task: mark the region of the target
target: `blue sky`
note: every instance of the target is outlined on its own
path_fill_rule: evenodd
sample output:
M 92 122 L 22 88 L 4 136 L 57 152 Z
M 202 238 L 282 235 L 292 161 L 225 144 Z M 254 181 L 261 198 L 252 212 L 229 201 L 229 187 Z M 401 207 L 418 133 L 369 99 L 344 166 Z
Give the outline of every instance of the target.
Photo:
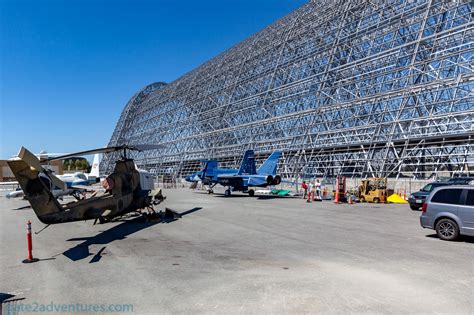
M 22 144 L 36 153 L 43 149 L 49 152 L 72 152 L 105 146 L 108 142 L 123 107 L 133 94 L 148 84 L 159 81 L 170 82 L 304 4 L 308 0 L 195 0 L 134 0 L 100 0 L 96 1 L 80 0 L 61 1 L 27 0 L 0 0 L 0 158 L 4 159 L 16 154 Z

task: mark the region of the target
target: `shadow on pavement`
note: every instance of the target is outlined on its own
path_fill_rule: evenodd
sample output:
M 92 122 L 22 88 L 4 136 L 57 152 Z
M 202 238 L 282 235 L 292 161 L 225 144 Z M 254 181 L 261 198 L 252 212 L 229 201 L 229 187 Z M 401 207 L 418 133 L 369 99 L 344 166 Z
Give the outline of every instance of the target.
M 38 259 L 38 261 L 45 261 L 54 260 L 57 258 L 53 257 L 49 257 L 51 258 Z
M 302 199 L 302 197 L 300 196 L 287 196 L 269 195 L 262 195 L 260 196 L 256 196 L 258 200 L 275 199 Z
M 202 209 L 202 207 L 196 207 L 194 208 L 193 208 L 184 212 L 180 213 L 181 216 L 187 215 L 194 212 Z
M 16 311 L 18 307 L 17 305 L 19 300 L 20 301 L 25 299 L 24 297 L 18 298 L 13 298 L 16 296 L 13 294 L 0 292 L 0 314 L 17 314 L 18 312 Z
M 269 195 L 256 195 L 252 197 L 247 194 L 244 193 L 240 194 L 232 194 L 229 196 L 225 196 L 224 194 L 218 193 L 214 193 L 215 196 L 219 198 L 254 198 L 259 200 L 274 199 L 302 199 L 302 197 L 300 196 L 287 196 Z
M 15 295 L 10 294 L 8 293 L 4 293 L 0 292 L 0 303 L 2 303 L 7 300 L 15 296 Z
M 469 236 L 461 235 L 458 241 L 454 241 L 457 242 L 461 242 L 474 244 L 474 237 Z M 438 234 L 429 234 L 425 236 L 428 238 L 432 238 L 437 239 L 441 241 L 443 241 L 436 235 Z
M 29 205 L 25 205 L 27 206 L 24 206 L 12 209 L 10 210 L 16 210 L 14 211 L 18 210 L 22 210 L 31 209 L 31 206 Z
M 92 237 L 78 238 L 71 238 L 66 241 L 83 241 L 83 242 L 69 249 L 61 254 L 74 261 L 82 260 L 92 255 L 89 251 L 89 245 L 105 245 L 116 240 L 124 239 L 132 234 L 158 224 L 170 223 L 177 220 L 183 216 L 202 209 L 201 207 L 196 207 L 181 213 L 176 213 L 168 212 L 160 219 L 145 221 L 144 217 L 136 217 L 132 219 L 123 221 L 119 224 Z M 104 246 L 94 255 L 89 263 L 99 262 L 106 247 Z
M 239 194 L 231 194 L 230 196 L 226 196 L 222 193 L 214 193 L 213 195 L 218 198 L 254 198 L 256 197 L 251 197 L 247 194 L 241 193 L 243 194 L 237 193 Z
M 98 262 L 102 258 L 102 254 L 106 247 L 107 246 L 105 246 L 101 248 L 93 257 L 89 262 L 90 263 L 94 263 Z

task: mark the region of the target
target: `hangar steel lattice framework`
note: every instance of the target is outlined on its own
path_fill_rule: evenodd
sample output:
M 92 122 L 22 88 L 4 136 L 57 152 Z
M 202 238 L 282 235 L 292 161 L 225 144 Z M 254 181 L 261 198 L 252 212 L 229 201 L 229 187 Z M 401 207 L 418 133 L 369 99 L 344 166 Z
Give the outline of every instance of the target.
M 474 54 L 472 1 L 417 0 L 351 1 L 314 0 L 171 83 L 154 83 L 138 92 L 125 106 L 108 145 L 148 143 L 163 143 L 166 148 L 134 155 L 138 165 L 160 174 L 169 172 L 184 175 L 197 170 L 203 159 L 216 158 L 225 166 L 237 166 L 244 150 L 252 147 L 257 152 L 257 161 L 263 160 L 274 150 L 284 151 L 279 170 L 287 177 L 329 177 L 340 174 L 352 177 L 379 176 L 408 176 L 414 178 L 429 178 L 444 172 L 449 175 L 472 172 L 474 164 L 474 141 L 473 58 Z M 109 171 L 116 156 L 107 156 L 102 163 Z

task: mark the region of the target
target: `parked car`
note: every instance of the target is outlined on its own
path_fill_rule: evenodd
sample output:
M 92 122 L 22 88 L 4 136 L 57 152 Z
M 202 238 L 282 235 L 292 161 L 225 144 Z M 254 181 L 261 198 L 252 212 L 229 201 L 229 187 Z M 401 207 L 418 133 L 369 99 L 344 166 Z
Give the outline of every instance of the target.
M 422 207 L 426 199 L 432 191 L 436 188 L 444 186 L 453 185 L 453 183 L 452 183 L 448 181 L 444 182 L 436 182 L 430 183 L 426 185 L 417 192 L 413 193 L 409 196 L 408 201 L 409 205 L 412 210 L 420 210 Z
M 429 195 L 422 208 L 422 213 L 420 217 L 420 225 L 424 228 L 434 229 L 440 239 L 453 241 L 457 239 L 460 235 L 465 235 L 474 236 L 474 186 L 462 186 L 452 185 L 446 186 L 438 187 Z

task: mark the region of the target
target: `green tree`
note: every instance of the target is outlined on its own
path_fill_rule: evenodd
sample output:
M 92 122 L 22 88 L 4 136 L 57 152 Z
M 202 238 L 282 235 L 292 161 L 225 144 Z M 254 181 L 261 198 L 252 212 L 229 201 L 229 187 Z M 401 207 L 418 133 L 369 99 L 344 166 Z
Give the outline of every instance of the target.
M 77 170 L 80 170 L 81 168 L 82 163 L 81 160 L 77 159 L 74 163 L 75 168 L 73 169 Z
M 89 166 L 89 164 L 87 160 L 85 159 L 83 159 L 82 162 L 82 166 L 81 170 L 85 172 L 86 172 Z

